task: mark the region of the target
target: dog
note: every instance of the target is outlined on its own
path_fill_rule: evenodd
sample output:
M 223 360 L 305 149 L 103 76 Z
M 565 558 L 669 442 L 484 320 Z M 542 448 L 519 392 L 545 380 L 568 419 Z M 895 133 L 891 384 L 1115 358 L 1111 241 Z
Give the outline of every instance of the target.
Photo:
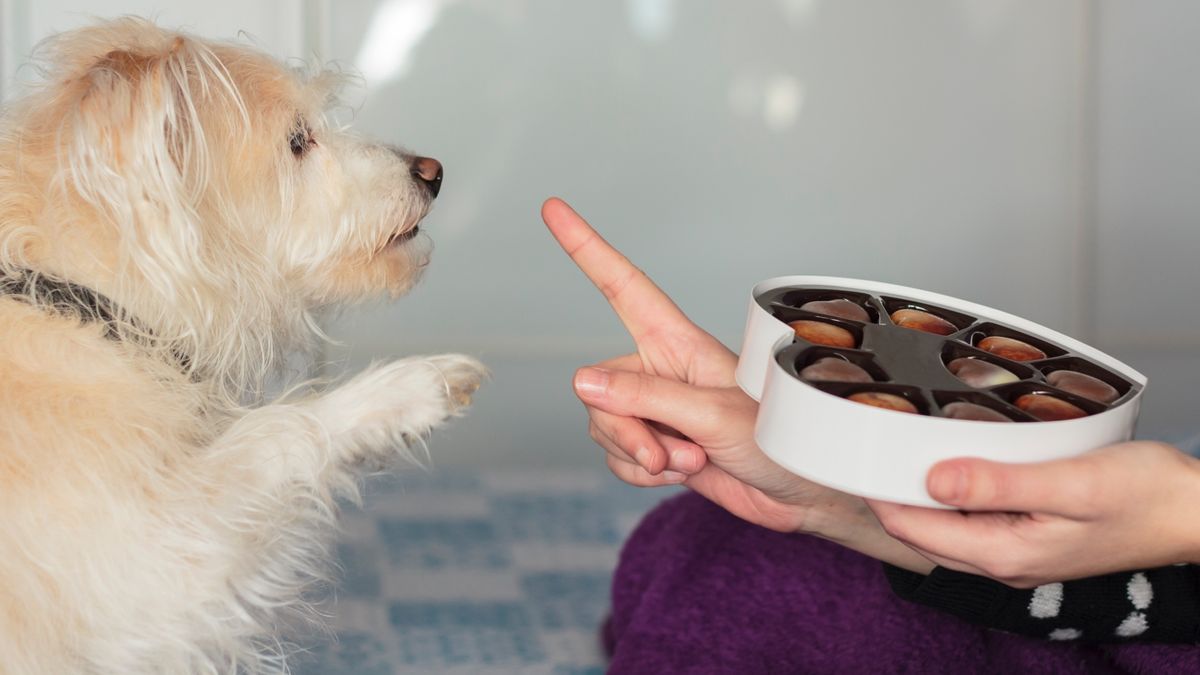
M 482 364 L 464 355 L 419 356 L 377 365 L 339 384 L 315 385 L 270 401 L 263 392 L 287 355 L 320 344 L 319 316 L 332 308 L 409 290 L 430 260 L 431 244 L 420 226 L 442 184 L 441 164 L 387 145 L 370 143 L 326 122 L 324 112 L 337 91 L 338 74 L 292 70 L 254 49 L 165 30 L 143 19 L 123 18 L 52 37 L 37 51 L 41 85 L 5 110 L 0 121 L 0 673 L 284 673 L 289 650 L 278 628 L 304 609 L 316 582 L 326 579 L 338 499 L 357 500 L 357 479 L 363 472 L 422 460 L 427 433 L 463 410 L 486 374 Z

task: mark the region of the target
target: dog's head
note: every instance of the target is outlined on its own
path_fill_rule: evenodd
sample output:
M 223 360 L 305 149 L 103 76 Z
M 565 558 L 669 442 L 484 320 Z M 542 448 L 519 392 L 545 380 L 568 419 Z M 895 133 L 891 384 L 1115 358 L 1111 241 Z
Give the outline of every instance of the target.
M 340 79 L 329 73 L 303 74 L 245 46 L 199 40 L 131 17 L 60 35 L 44 46 L 46 86 L 16 106 L 3 132 L 11 143 L 3 158 L 11 180 L 37 183 L 46 199 L 27 215 L 45 235 L 27 245 L 25 254 L 49 259 L 57 272 L 112 289 L 117 279 L 102 279 L 108 273 L 151 285 L 178 301 L 188 294 L 228 292 L 230 284 L 242 284 L 266 295 L 291 294 L 307 306 L 346 302 L 384 292 L 399 294 L 411 287 L 427 262 L 430 246 L 418 227 L 441 187 L 442 165 L 389 146 L 367 142 L 327 123 L 325 113 Z
M 59 35 L 40 48 L 43 83 L 7 110 L 0 124 L 0 267 L 28 267 L 97 288 L 197 364 L 215 370 L 251 370 L 310 333 L 309 310 L 409 290 L 428 261 L 430 243 L 418 226 L 441 188 L 442 167 L 436 160 L 414 156 L 389 145 L 367 142 L 327 122 L 325 111 L 334 99 L 341 77 L 327 72 L 302 73 L 244 45 L 206 41 L 128 17 Z

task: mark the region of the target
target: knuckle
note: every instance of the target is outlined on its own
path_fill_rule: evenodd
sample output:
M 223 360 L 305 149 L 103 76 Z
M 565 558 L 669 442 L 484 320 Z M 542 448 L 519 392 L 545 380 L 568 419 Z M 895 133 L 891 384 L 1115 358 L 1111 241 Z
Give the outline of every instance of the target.
M 738 397 L 731 395 L 732 390 L 711 389 L 707 391 L 703 397 L 697 397 L 697 405 L 705 420 L 727 427 L 732 424 L 739 424 L 748 422 L 752 427 L 755 416 L 745 414 L 743 403 Z
M 658 485 L 657 479 L 647 473 L 640 467 L 636 465 L 621 461 L 611 455 L 609 455 L 606 461 L 611 472 L 618 478 L 624 482 L 637 487 L 652 487 Z
M 653 390 L 653 386 L 648 377 L 634 372 L 624 372 L 614 371 L 608 382 L 608 394 L 614 401 L 618 401 L 620 406 L 624 408 L 623 412 L 630 412 L 630 408 L 635 411 L 643 405 L 648 399 Z
M 631 268 L 619 276 L 606 280 L 600 284 L 600 289 L 605 298 L 611 301 L 616 299 L 632 282 L 642 272 L 636 268 L 631 266 Z
M 612 431 L 611 437 L 615 446 L 622 450 L 633 447 L 637 442 L 635 430 L 630 424 L 622 424 L 615 427 Z
M 714 414 L 723 418 L 733 418 L 738 406 L 735 401 L 722 390 L 713 389 L 706 392 L 704 396 L 699 398 L 698 402 Z
M 645 402 L 651 397 L 653 389 L 652 379 L 639 375 L 633 375 L 629 380 L 629 385 L 627 393 L 628 397 L 631 402 L 636 404 Z
M 1016 484 L 1010 472 L 990 470 L 975 466 L 973 480 L 968 481 L 967 492 L 966 496 L 969 503 L 979 503 L 983 504 L 998 503 L 1008 503 L 1016 494 Z

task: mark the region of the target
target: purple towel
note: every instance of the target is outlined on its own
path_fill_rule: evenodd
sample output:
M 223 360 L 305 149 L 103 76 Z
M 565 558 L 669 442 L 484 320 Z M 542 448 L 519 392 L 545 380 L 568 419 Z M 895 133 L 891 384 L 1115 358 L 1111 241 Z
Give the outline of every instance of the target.
M 605 630 L 606 645 L 612 657 L 610 673 L 954 673 L 1089 674 L 1104 673 L 1200 673 L 1200 647 L 1138 644 L 1097 646 L 1045 642 L 976 627 L 956 618 L 894 597 L 885 579 L 880 563 L 826 541 L 806 536 L 774 533 L 743 522 L 699 496 L 689 493 L 666 501 L 647 516 L 625 545 L 613 583 L 613 614 Z

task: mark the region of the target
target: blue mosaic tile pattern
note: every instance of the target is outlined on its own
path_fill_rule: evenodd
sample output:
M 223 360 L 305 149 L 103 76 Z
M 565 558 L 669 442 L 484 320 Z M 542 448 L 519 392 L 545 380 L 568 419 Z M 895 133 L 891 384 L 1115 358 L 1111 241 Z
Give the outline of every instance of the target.
M 333 598 L 323 606 L 336 637 L 310 633 L 299 639 L 310 651 L 292 658 L 296 675 L 353 675 L 462 674 L 599 675 L 605 672 L 598 631 L 608 609 L 610 580 L 621 542 L 645 512 L 675 490 L 642 490 L 625 485 L 601 469 L 535 473 L 412 472 L 399 477 L 372 479 L 365 492 L 365 510 L 344 509 L 338 550 L 342 573 Z

